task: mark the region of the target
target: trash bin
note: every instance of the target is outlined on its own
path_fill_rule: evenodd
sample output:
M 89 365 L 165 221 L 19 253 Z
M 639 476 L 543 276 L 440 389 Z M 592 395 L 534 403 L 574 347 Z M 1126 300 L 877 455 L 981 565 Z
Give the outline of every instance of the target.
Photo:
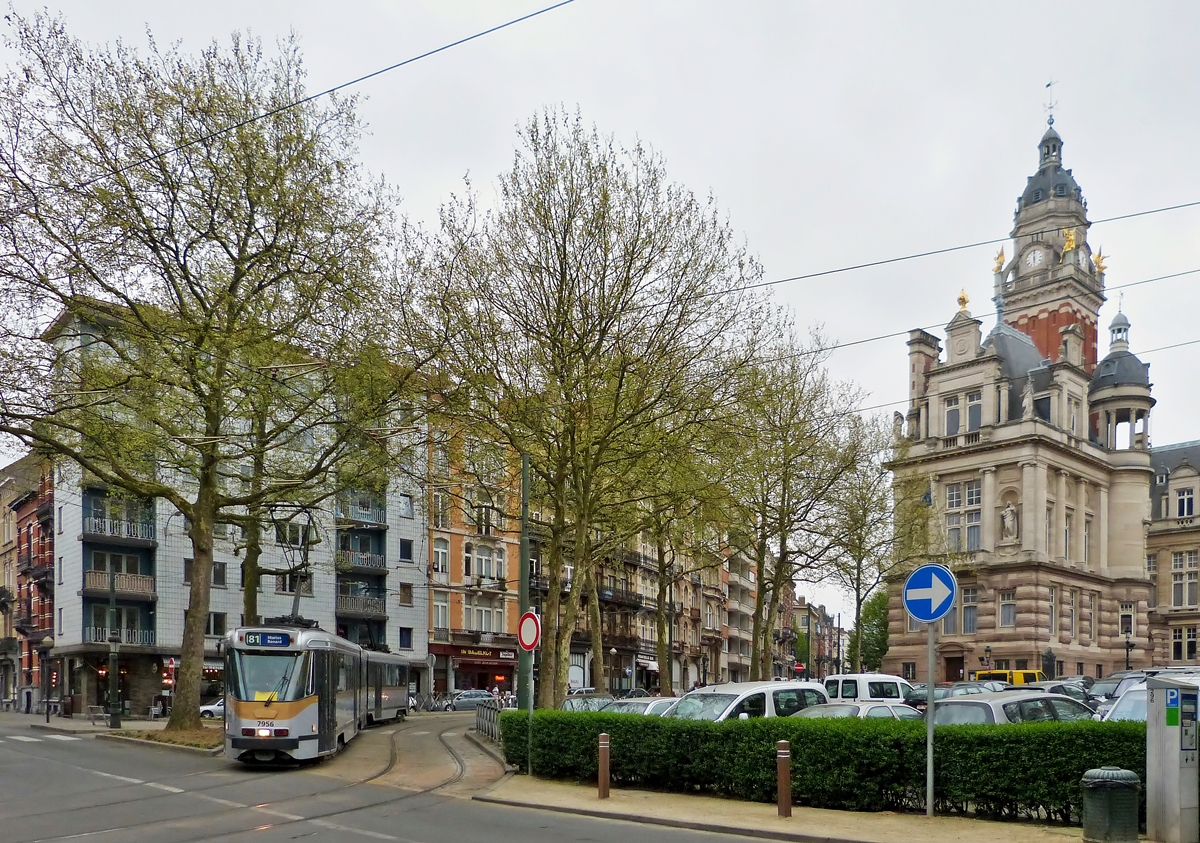
M 69 696 L 64 696 L 61 701 L 60 708 L 60 714 L 64 717 L 72 717 L 72 698 Z
M 1136 773 L 1116 767 L 1108 766 L 1088 771 L 1082 777 L 1082 810 L 1083 840 L 1087 843 L 1137 843 L 1139 830 L 1139 801 L 1140 781 Z

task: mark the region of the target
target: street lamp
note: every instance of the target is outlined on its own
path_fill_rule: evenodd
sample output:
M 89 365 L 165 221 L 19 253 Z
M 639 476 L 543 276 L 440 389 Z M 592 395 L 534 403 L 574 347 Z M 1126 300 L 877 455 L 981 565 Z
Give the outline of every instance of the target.
M 55 643 L 53 638 L 48 635 L 39 643 L 38 648 L 40 655 L 40 670 L 43 675 L 43 694 L 42 699 L 45 712 L 45 722 L 49 723 L 49 707 L 50 686 L 49 653 L 53 648 Z
M 616 691 L 619 685 L 619 681 L 615 675 L 619 668 L 617 660 L 618 651 L 615 647 L 611 647 L 609 653 L 613 663 L 612 672 L 610 675 L 610 691 Z
M 1125 633 L 1125 669 L 1128 670 L 1131 668 L 1130 658 L 1132 650 L 1137 646 L 1131 641 L 1131 630 Z
M 707 685 L 707 671 L 708 663 L 709 659 L 706 653 L 702 658 L 702 685 Z

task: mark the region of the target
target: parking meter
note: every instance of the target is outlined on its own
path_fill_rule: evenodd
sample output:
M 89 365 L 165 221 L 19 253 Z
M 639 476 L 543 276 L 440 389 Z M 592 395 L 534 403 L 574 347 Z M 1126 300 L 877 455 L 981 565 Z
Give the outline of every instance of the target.
M 1147 835 L 1150 840 L 1166 843 L 1200 843 L 1200 773 L 1197 766 L 1197 701 L 1200 690 L 1194 680 L 1174 679 L 1161 675 L 1147 679 Z

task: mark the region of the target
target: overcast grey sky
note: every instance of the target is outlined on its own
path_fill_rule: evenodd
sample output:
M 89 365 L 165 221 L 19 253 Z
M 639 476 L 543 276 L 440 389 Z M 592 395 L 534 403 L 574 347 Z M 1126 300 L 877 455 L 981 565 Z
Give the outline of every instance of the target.
M 564 104 L 626 143 L 639 138 L 665 155 L 670 176 L 699 193 L 713 192 L 772 280 L 1007 235 L 1018 195 L 1037 162 L 1037 143 L 1045 127 L 1046 81 L 1055 80 L 1056 126 L 1064 140 L 1064 160 L 1084 190 L 1092 220 L 1200 199 L 1200 52 L 1200 4 L 1192 2 L 822 3 L 577 0 L 566 7 L 369 81 L 357 89 L 371 134 L 362 145 L 363 162 L 399 188 L 408 217 L 434 227 L 438 207 L 469 173 L 486 204 L 496 176 L 512 162 L 516 126 L 545 105 Z M 180 41 L 189 52 L 247 28 L 269 45 L 291 29 L 300 34 L 314 92 L 551 4 L 547 2 L 342 1 L 58 2 L 72 33 L 94 44 L 119 39 L 143 46 L 147 27 L 159 42 Z M 993 246 L 778 286 L 773 293 L 804 325 L 821 324 L 831 340 L 843 342 L 920 327 L 940 328 L 953 316 L 960 287 L 971 297 L 970 310 L 990 328 Z M 1092 227 L 1088 240 L 1107 255 L 1109 286 L 1200 268 L 1200 207 Z M 1123 298 L 1135 353 L 1200 338 L 1200 274 L 1133 287 Z M 1200 344 L 1146 354 L 1157 402 L 1152 433 L 1157 444 L 1200 438 L 1196 374 Z M 830 370 L 869 392 L 865 404 L 900 409 L 906 396 L 904 336 L 834 351 Z M 1115 292 L 1101 314 L 1101 356 L 1117 301 Z M 31 12 L 35 4 L 15 0 L 18 11 Z

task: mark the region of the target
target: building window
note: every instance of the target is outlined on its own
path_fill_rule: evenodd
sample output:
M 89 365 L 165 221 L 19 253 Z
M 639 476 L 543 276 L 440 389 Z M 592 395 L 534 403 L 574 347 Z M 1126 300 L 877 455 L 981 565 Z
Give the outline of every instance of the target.
M 972 552 L 980 550 L 981 542 L 981 521 L 982 515 L 981 511 L 971 511 L 966 513 L 967 527 L 967 550 Z
M 57 509 L 57 534 L 63 534 L 63 507 L 59 506 Z
M 414 563 L 413 550 L 413 540 L 403 538 L 399 540 L 399 562 L 410 563 Z
M 433 546 L 433 571 L 437 573 L 448 573 L 449 569 L 449 543 L 447 539 L 434 539 Z
M 993 667 L 997 670 L 1007 670 L 1011 669 L 1011 660 L 998 658 L 993 660 Z
M 1016 627 L 1016 594 L 1015 590 L 1006 590 L 999 593 L 1000 613 L 1000 627 Z
M 1131 602 L 1122 602 L 1120 605 L 1120 618 L 1119 635 L 1136 635 L 1136 631 L 1134 623 L 1134 604 Z
M 1052 636 L 1058 632 L 1058 616 L 1056 600 L 1057 594 L 1057 589 L 1051 586 L 1048 590 L 1049 626 L 1049 631 Z
M 212 564 L 211 584 L 221 587 L 226 587 L 227 566 L 225 562 L 214 560 Z M 183 575 L 185 584 L 192 582 L 192 572 L 194 564 L 194 560 L 190 558 L 185 558 L 183 564 Z
M 976 391 L 967 394 L 967 431 L 976 431 L 980 429 L 982 418 L 982 392 Z
M 955 483 L 946 485 L 947 502 L 946 509 L 957 509 L 962 507 L 962 484 Z
M 1054 511 L 1052 507 L 1047 507 L 1045 515 L 1046 519 L 1045 539 L 1046 543 L 1046 549 L 1048 554 L 1052 554 L 1054 549 L 1052 543 L 1052 526 L 1054 522 Z
M 413 606 L 413 586 L 409 583 L 400 583 L 398 589 L 399 604 L 402 606 Z
M 399 627 L 398 634 L 397 645 L 399 649 L 405 650 L 409 650 L 413 649 L 413 628 Z
M 63 609 L 59 608 L 57 611 L 57 634 L 61 636 L 64 632 L 63 617 Z
M 449 629 L 449 596 L 447 592 L 434 592 L 433 599 L 433 625 L 435 629 Z
M 960 513 L 951 513 L 946 516 L 947 530 L 947 549 L 949 553 L 960 553 L 962 550 L 962 526 L 961 528 L 962 516 Z
M 64 565 L 62 556 L 60 556 L 57 561 L 56 570 L 56 578 L 59 585 L 63 585 L 63 571 Z
M 966 507 L 978 507 L 981 503 L 981 480 L 970 481 L 965 484 L 966 502 Z
M 921 630 L 922 624 L 913 617 L 906 613 L 907 621 L 907 628 L 909 632 L 916 632 Z M 819 628 L 817 632 L 818 636 L 820 633 Z
M 1182 661 L 1184 657 L 1184 631 L 1182 627 L 1177 627 L 1172 630 L 1172 660 L 1177 661 Z
M 962 595 L 962 632 L 965 634 L 975 634 L 977 630 L 977 588 L 964 588 L 961 593 Z
M 953 604 L 943 619 L 943 634 L 948 635 L 954 635 L 958 634 L 959 607 Z
M 1083 553 L 1083 562 L 1089 565 L 1091 555 L 1090 551 L 1091 543 L 1092 521 L 1086 517 L 1084 522 L 1083 543 L 1082 549 Z
M 1157 558 L 1156 554 L 1148 554 L 1146 558 L 1146 568 L 1147 576 L 1152 584 L 1148 609 L 1153 609 L 1157 607 L 1157 584 L 1158 580 L 1157 575 Z
M 1088 628 L 1089 639 L 1091 643 L 1096 643 L 1097 617 L 1097 597 L 1094 592 L 1089 594 L 1088 599 L 1088 609 L 1089 613 Z
M 312 596 L 313 593 L 311 576 L 302 576 L 297 572 L 289 572 L 291 573 L 276 576 L 276 593 L 287 594 L 294 594 L 298 583 L 302 580 L 301 593 L 302 596 Z
M 1173 608 L 1181 608 L 1185 606 L 1186 594 L 1185 590 L 1186 574 L 1176 572 L 1172 574 L 1172 597 L 1171 604 Z
M 397 504 L 399 516 L 410 519 L 414 517 L 413 505 L 411 495 L 399 495 L 397 498 Z
M 450 529 L 450 501 L 447 493 L 440 491 L 435 491 L 432 496 L 432 520 L 434 529 Z
M 1071 560 L 1071 532 L 1073 515 L 1066 513 L 1064 521 L 1064 559 Z
M 903 678 L 909 681 L 915 681 L 916 677 L 916 662 L 904 662 L 902 665 L 902 678 Z
M 1183 518 L 1194 516 L 1194 500 L 1192 488 L 1177 490 L 1177 517 Z
M 1194 661 L 1197 657 L 1197 626 L 1190 626 L 1186 628 L 1186 638 L 1187 642 L 1186 657 L 1188 661 Z
M 952 396 L 945 399 L 945 417 L 946 421 L 945 432 L 945 436 L 954 436 L 958 434 L 960 426 L 960 419 L 959 398 L 956 396 Z
M 1064 602 L 1064 628 L 1067 636 L 1074 637 L 1076 631 L 1075 624 L 1075 619 L 1076 593 L 1073 591 L 1068 591 L 1063 594 Z

